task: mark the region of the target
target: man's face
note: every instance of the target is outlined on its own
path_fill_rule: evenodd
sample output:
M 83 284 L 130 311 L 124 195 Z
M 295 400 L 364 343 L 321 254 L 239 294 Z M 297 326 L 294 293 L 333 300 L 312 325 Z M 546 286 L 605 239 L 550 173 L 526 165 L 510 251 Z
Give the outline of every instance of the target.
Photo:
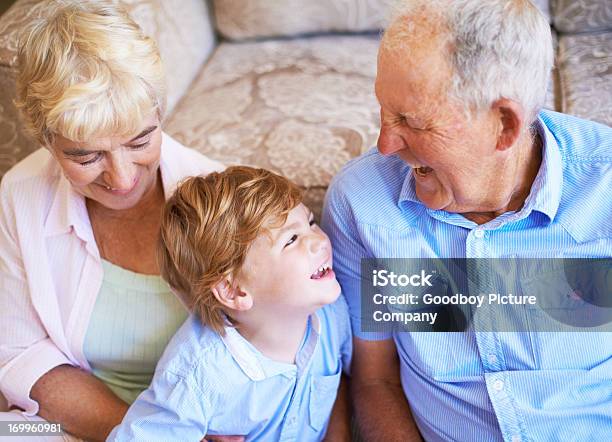
M 443 45 L 434 38 L 428 43 L 419 42 L 409 49 L 388 49 L 382 46 L 379 53 L 376 83 L 376 94 L 381 107 L 381 129 L 378 141 L 378 150 L 385 155 L 396 154 L 413 168 L 417 196 L 428 208 L 460 213 L 493 210 L 501 204 L 499 192 L 493 191 L 496 172 L 500 160 L 496 151 L 496 131 L 495 120 L 487 113 L 477 114 L 469 118 L 460 104 L 452 100 L 446 92 L 450 82 L 450 69 L 444 57 Z
M 270 229 L 270 235 L 261 233 L 250 247 L 238 279 L 239 287 L 253 295 L 254 307 L 267 312 L 276 312 L 280 314 L 311 313 L 322 306 L 335 301 L 339 295 L 340 288 L 332 268 L 332 249 L 328 237 L 313 220 L 311 212 L 302 203 L 289 212 L 286 222 L 280 227 Z

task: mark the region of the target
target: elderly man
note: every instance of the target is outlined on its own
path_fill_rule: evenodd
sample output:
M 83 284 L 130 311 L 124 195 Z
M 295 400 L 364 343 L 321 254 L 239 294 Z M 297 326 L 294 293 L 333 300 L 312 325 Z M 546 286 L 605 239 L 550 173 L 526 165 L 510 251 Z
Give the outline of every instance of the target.
M 487 441 L 612 440 L 612 383 L 612 338 L 610 333 L 475 332 L 451 333 L 363 332 L 360 320 L 360 258 L 380 258 L 611 257 L 612 249 L 612 131 L 609 127 L 541 109 L 553 60 L 552 39 L 547 21 L 529 0 L 403 0 L 383 37 L 379 53 L 376 93 L 381 109 L 381 129 L 377 147 L 348 164 L 330 185 L 322 223 L 334 242 L 334 267 L 351 308 L 355 337 L 353 380 L 354 403 L 363 437 L 367 440 L 466 440 Z

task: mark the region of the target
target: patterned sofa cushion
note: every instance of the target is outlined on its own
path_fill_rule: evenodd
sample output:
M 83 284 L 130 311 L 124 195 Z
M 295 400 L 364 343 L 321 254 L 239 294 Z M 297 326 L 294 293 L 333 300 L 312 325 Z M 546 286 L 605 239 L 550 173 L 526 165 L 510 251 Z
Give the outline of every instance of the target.
M 166 125 L 166 130 L 181 142 L 227 164 L 251 164 L 281 172 L 307 190 L 306 199 L 318 212 L 326 188 L 332 176 L 350 159 L 357 156 L 376 143 L 379 125 L 379 109 L 373 92 L 378 38 L 373 36 L 336 36 L 302 39 L 239 43 L 221 43 L 192 86 L 191 90 L 178 105 Z
M 276 36 L 292 36 L 304 34 L 327 32 L 356 32 L 381 29 L 387 16 L 389 5 L 395 0 L 235 0 L 214 0 L 214 6 L 217 29 L 221 35 L 232 40 L 237 40 Z
M 553 21 L 554 25 L 559 32 L 564 32 L 573 33 L 591 31 L 612 30 L 612 1 L 608 0 L 555 0 L 552 6 L 553 14 Z
M 558 66 L 560 78 L 560 94 L 563 112 L 600 122 L 612 126 L 612 32 L 606 33 L 562 36 L 559 41 Z

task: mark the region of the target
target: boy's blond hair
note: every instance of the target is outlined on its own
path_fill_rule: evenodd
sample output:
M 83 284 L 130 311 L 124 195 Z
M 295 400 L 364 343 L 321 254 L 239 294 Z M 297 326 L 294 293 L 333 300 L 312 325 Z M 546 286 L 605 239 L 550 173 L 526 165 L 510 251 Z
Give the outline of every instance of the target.
M 109 0 L 54 0 L 41 2 L 32 14 L 36 17 L 20 37 L 18 57 L 17 94 L 16 105 L 20 110 L 27 128 L 42 145 L 49 146 L 53 141 L 53 136 L 57 134 L 74 141 L 85 142 L 95 138 L 110 136 L 127 136 L 136 133 L 145 119 L 155 112 L 162 118 L 164 113 L 166 94 L 165 76 L 158 49 L 154 41 L 145 35 L 118 2 Z
M 222 335 L 226 324 L 223 308 L 210 289 L 225 279 L 231 281 L 239 274 L 250 245 L 260 233 L 266 232 L 268 228 L 280 227 L 285 221 L 289 212 L 301 202 L 302 192 L 297 186 L 287 179 L 267 170 L 235 165 L 222 172 L 215 172 L 205 176 L 192 177 L 181 183 L 174 194 L 167 202 L 162 213 L 158 253 L 161 275 L 183 299 L 191 311 L 197 315 L 201 321 Z

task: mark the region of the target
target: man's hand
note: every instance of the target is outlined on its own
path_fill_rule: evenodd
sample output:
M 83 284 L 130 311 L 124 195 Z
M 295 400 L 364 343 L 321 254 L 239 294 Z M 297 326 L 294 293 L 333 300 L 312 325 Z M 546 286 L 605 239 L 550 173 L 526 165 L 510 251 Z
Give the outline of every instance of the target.
M 375 441 L 379 440 L 408 442 L 421 441 L 420 434 L 414 421 L 400 381 L 399 360 L 395 344 L 392 339 L 379 341 L 366 341 L 355 337 L 353 341 L 354 347 L 352 367 L 351 386 L 354 407 L 361 436 L 364 441 Z

